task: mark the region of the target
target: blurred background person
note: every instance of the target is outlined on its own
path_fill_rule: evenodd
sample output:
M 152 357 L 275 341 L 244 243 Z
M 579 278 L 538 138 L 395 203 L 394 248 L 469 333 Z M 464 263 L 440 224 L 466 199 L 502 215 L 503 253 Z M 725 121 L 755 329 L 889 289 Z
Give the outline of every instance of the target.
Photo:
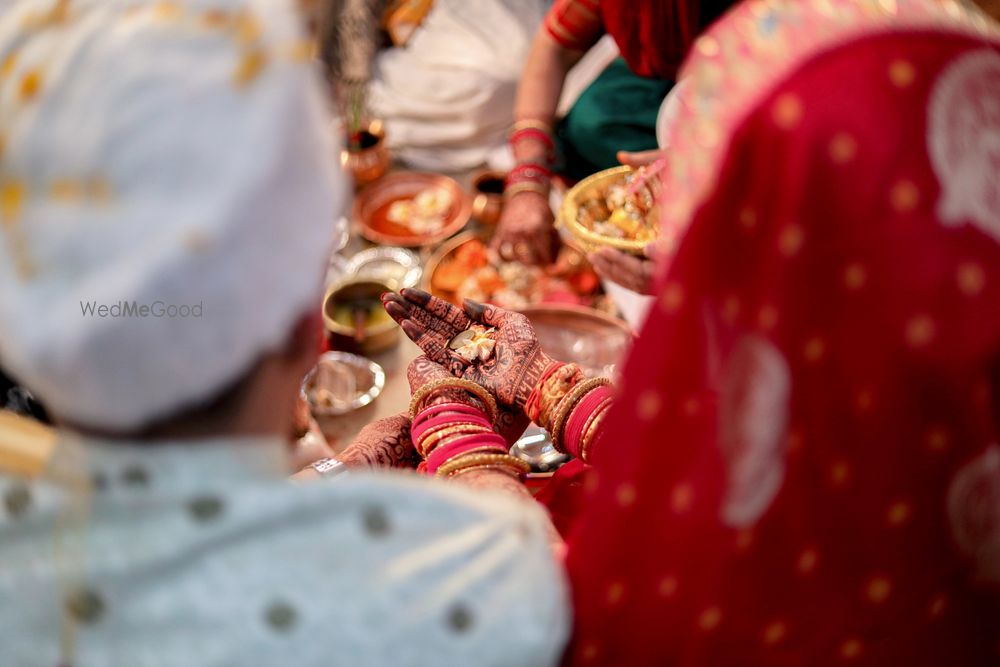
M 508 175 L 508 199 L 493 243 L 503 257 L 531 263 L 547 263 L 553 260 L 556 246 L 553 217 L 548 198 L 550 176 L 557 163 L 570 178 L 579 178 L 615 165 L 619 151 L 642 151 L 657 148 L 655 125 L 660 106 L 676 80 L 678 67 L 699 32 L 732 5 L 734 0 L 556 0 L 536 34 L 520 82 L 510 139 L 517 165 Z M 581 95 L 563 120 L 556 119 L 556 111 L 567 73 L 605 33 L 612 37 L 621 57 L 613 61 Z
M 31 478 L 0 468 L 0 664 L 29 667 L 117 665 L 171 666 L 452 665 L 553 665 L 569 631 L 564 586 L 543 512 L 518 498 L 524 487 L 502 464 L 462 470 L 453 484 L 397 475 L 353 473 L 301 486 L 288 482 L 288 440 L 301 381 L 317 357 L 321 282 L 348 187 L 335 161 L 326 94 L 304 50 L 301 20 L 289 1 L 222 0 L 212 3 L 97 0 L 19 2 L 0 15 L 4 94 L 0 102 L 0 355 L 5 369 L 39 397 L 60 427 L 58 443 L 43 469 Z M 407 417 L 373 424 L 344 458 L 360 466 L 388 465 L 414 455 Z M 470 416 L 483 405 L 433 367 L 415 367 L 410 381 L 428 409 L 441 400 Z M 489 489 L 514 489 L 505 498 Z M 330 476 L 344 466 L 315 471 Z

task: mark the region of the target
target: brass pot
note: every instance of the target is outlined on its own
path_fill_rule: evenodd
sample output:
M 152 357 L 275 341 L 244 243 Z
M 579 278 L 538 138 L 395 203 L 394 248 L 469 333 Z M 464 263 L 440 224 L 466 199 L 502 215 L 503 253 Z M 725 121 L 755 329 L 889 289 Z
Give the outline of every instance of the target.
M 385 134 L 382 122 L 375 119 L 362 132 L 362 147 L 357 150 L 352 150 L 346 146 L 341 153 L 341 160 L 343 167 L 353 175 L 355 186 L 359 188 L 376 180 L 386 173 L 391 163 L 391 157 L 385 141 Z
M 383 293 L 392 291 L 391 287 L 385 283 L 369 279 L 354 279 L 348 278 L 331 286 L 323 301 L 323 319 L 331 349 L 336 350 L 370 355 L 389 349 L 398 343 L 400 331 L 399 326 L 390 319 L 385 322 L 365 329 L 365 336 L 360 340 L 356 339 L 354 328 L 338 322 L 334 319 L 334 309 L 340 304 L 362 301 L 371 301 L 375 307 L 382 308 L 380 298 Z
M 472 183 L 472 216 L 480 222 L 487 225 L 495 225 L 499 221 L 502 211 L 504 200 L 505 173 L 485 170 L 477 173 L 474 177 Z

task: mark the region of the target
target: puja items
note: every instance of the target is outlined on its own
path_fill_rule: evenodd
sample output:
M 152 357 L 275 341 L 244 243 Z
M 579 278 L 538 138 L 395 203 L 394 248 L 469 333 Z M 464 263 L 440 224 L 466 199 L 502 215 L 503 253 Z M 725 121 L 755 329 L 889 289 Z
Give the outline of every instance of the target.
M 373 402 L 382 392 L 386 379 L 384 371 L 379 365 L 362 357 L 342 352 L 327 352 L 321 356 L 316 365 L 302 381 L 301 396 L 308 404 L 313 414 L 319 416 L 332 416 L 343 415 L 366 406 Z
M 456 233 L 463 228 L 471 216 L 471 204 L 455 180 L 442 175 L 417 172 L 398 172 L 389 175 L 370 185 L 360 192 L 354 204 L 354 217 L 363 236 L 372 242 L 404 247 L 417 247 L 438 242 Z
M 496 342 L 491 336 L 496 330 L 492 328 L 488 329 L 480 325 L 472 325 L 465 331 L 461 333 L 452 340 L 449 347 L 468 362 L 485 361 L 491 357 L 495 348 Z
M 640 255 L 647 245 L 658 237 L 659 216 L 655 193 L 651 186 L 654 181 L 644 168 L 616 167 L 593 175 L 580 182 L 567 193 L 560 212 L 559 223 L 567 228 L 576 242 L 588 252 L 607 246 Z
M 599 293 L 599 279 L 579 253 L 564 247 L 554 265 L 546 267 L 503 261 L 478 238 L 471 235 L 456 238 L 454 244 L 444 248 L 429 263 L 425 276 L 432 293 L 455 303 L 461 303 L 464 299 L 495 304 L 508 309 L 520 309 L 537 303 L 558 303 L 606 308 Z
M 473 191 L 472 216 L 478 221 L 486 225 L 494 225 L 498 223 L 502 211 L 505 188 L 505 176 L 502 172 L 484 171 L 474 176 L 472 184 Z
M 353 175 L 355 186 L 362 187 L 380 178 L 385 174 L 389 167 L 391 159 L 385 140 L 385 135 L 382 121 L 371 121 L 366 127 L 348 133 L 346 145 L 341 154 L 341 163 L 347 171 Z
M 347 263 L 343 273 L 358 279 L 368 279 L 388 285 L 395 291 L 409 287 L 415 287 L 419 285 L 423 272 L 420 260 L 413 252 L 402 248 L 386 247 L 374 247 L 357 253 Z
M 393 290 L 385 283 L 369 280 L 347 279 L 333 285 L 327 293 L 323 305 L 323 316 L 331 347 L 336 350 L 359 351 L 364 354 L 371 354 L 390 348 L 398 342 L 399 330 L 397 325 L 385 312 L 380 299 L 382 293 Z

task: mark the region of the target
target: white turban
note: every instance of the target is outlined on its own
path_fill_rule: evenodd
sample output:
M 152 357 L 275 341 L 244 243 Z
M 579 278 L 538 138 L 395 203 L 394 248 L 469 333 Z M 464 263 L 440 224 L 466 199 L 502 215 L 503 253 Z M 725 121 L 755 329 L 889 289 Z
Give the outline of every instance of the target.
M 323 273 L 346 191 L 331 137 L 324 95 L 292 0 L 25 0 L 5 9 L 0 16 L 0 364 L 39 396 L 57 416 L 80 424 L 111 430 L 130 430 L 206 401 L 250 369 L 254 361 L 286 340 L 298 317 L 318 303 Z

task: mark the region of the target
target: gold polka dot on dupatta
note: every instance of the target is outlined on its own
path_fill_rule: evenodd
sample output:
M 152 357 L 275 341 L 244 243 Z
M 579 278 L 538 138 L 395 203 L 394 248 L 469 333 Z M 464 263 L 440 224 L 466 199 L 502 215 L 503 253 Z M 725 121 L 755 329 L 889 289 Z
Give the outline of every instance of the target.
M 838 653 L 841 658 L 845 660 L 853 660 L 857 658 L 861 655 L 863 648 L 862 644 L 859 639 L 852 638 L 845 641 L 840 645 Z
M 802 100 L 796 94 L 787 92 L 778 96 L 773 105 L 772 110 L 772 116 L 775 123 L 780 129 L 787 130 L 795 129 L 801 121 L 804 113 Z
M 956 277 L 959 289 L 964 295 L 971 297 L 977 296 L 983 291 L 986 282 L 985 273 L 981 265 L 974 262 L 964 262 L 958 266 Z
M 844 269 L 844 284 L 850 290 L 858 290 L 864 287 L 867 282 L 867 271 L 862 263 L 857 262 L 853 262 Z
M 665 287 L 660 297 L 660 305 L 663 311 L 667 314 L 674 314 L 679 311 L 684 301 L 684 291 L 682 286 L 675 282 L 669 282 Z
M 803 550 L 799 555 L 796 562 L 796 568 L 799 573 L 803 575 L 808 575 L 814 571 L 819 561 L 819 552 L 814 548 L 810 547 Z
M 916 70 L 913 64 L 908 61 L 900 59 L 896 59 L 891 62 L 888 69 L 889 78 L 893 85 L 899 88 L 905 88 L 911 86 L 916 77 Z
M 582 647 L 580 653 L 582 659 L 587 662 L 592 662 L 596 660 L 599 654 L 598 646 L 593 642 L 585 642 Z
M 616 492 L 616 500 L 619 506 L 624 508 L 629 507 L 635 503 L 637 496 L 637 492 L 635 486 L 629 483 L 624 483 L 619 486 Z
M 927 609 L 928 617 L 933 620 L 941 617 L 943 614 L 947 606 L 947 597 L 944 593 L 934 596 L 930 602 Z
M 774 646 L 782 642 L 788 634 L 788 627 L 786 623 L 782 621 L 775 621 L 768 624 L 764 629 L 762 635 L 762 642 L 767 646 Z
M 609 605 L 614 606 L 621 602 L 624 596 L 625 588 L 623 583 L 619 582 L 614 582 L 609 585 L 606 594 L 606 600 Z
M 907 180 L 901 180 L 894 184 L 890 192 L 890 202 L 894 210 L 899 213 L 907 213 L 913 211 L 918 205 L 920 201 L 920 192 L 916 185 L 911 181 Z
M 802 249 L 805 239 L 805 233 L 803 229 L 800 225 L 792 224 L 784 228 L 780 233 L 778 239 L 778 247 L 781 254 L 787 258 L 795 257 Z
M 671 507 L 675 513 L 684 513 L 690 510 L 693 504 L 694 496 L 694 491 L 692 485 L 685 483 L 676 485 L 670 494 L 670 501 Z
M 636 415 L 641 421 L 646 422 L 652 421 L 660 414 L 662 406 L 662 402 L 658 394 L 655 390 L 645 390 L 639 397 L 636 403 Z
M 720 314 L 724 322 L 733 327 L 738 321 L 741 311 L 741 304 L 740 299 L 736 296 L 732 295 L 725 298 L 722 304 Z
M 677 591 L 679 583 L 675 576 L 669 575 L 660 579 L 657 589 L 660 596 L 667 598 L 672 597 Z
M 869 388 L 865 388 L 858 391 L 855 396 L 855 406 L 860 413 L 867 413 L 873 408 L 875 399 L 874 391 Z
M 750 206 L 744 206 L 739 213 L 739 222 L 742 227 L 749 230 L 755 227 L 758 221 L 758 216 L 756 210 Z
M 849 464 L 845 461 L 838 461 L 831 466 L 829 475 L 831 483 L 836 488 L 842 487 L 849 481 L 851 472 Z
M 817 363 L 823 359 L 826 353 L 826 343 L 820 336 L 814 336 L 807 340 L 803 349 L 803 356 L 806 362 L 812 364 Z
M 892 587 L 891 583 L 888 578 L 881 576 L 874 576 L 865 584 L 865 595 L 868 600 L 875 604 L 880 604 L 886 601 L 891 593 Z
M 897 527 L 906 523 L 909 519 L 912 513 L 912 508 L 909 502 L 900 500 L 892 503 L 888 508 L 886 514 L 886 522 L 893 527 Z
M 924 347 L 932 341 L 936 333 L 936 326 L 934 321 L 929 315 L 919 315 L 910 319 L 907 323 L 905 329 L 905 339 L 909 346 L 913 348 L 919 348 Z
M 845 165 L 853 161 L 857 154 L 858 145 L 856 140 L 850 133 L 844 132 L 838 132 L 831 140 L 829 146 L 829 152 L 831 160 L 838 165 Z
M 777 324 L 779 316 L 778 310 L 774 306 L 766 305 L 759 310 L 757 320 L 759 328 L 765 332 L 773 330 Z
M 929 429 L 925 435 L 925 444 L 928 449 L 933 452 L 939 452 L 945 450 L 950 443 L 950 436 L 948 432 L 944 427 L 938 426 L 934 426 Z
M 722 620 L 722 612 L 718 606 L 712 606 L 702 611 L 698 618 L 697 624 L 700 629 L 707 632 L 714 630 L 719 626 Z

